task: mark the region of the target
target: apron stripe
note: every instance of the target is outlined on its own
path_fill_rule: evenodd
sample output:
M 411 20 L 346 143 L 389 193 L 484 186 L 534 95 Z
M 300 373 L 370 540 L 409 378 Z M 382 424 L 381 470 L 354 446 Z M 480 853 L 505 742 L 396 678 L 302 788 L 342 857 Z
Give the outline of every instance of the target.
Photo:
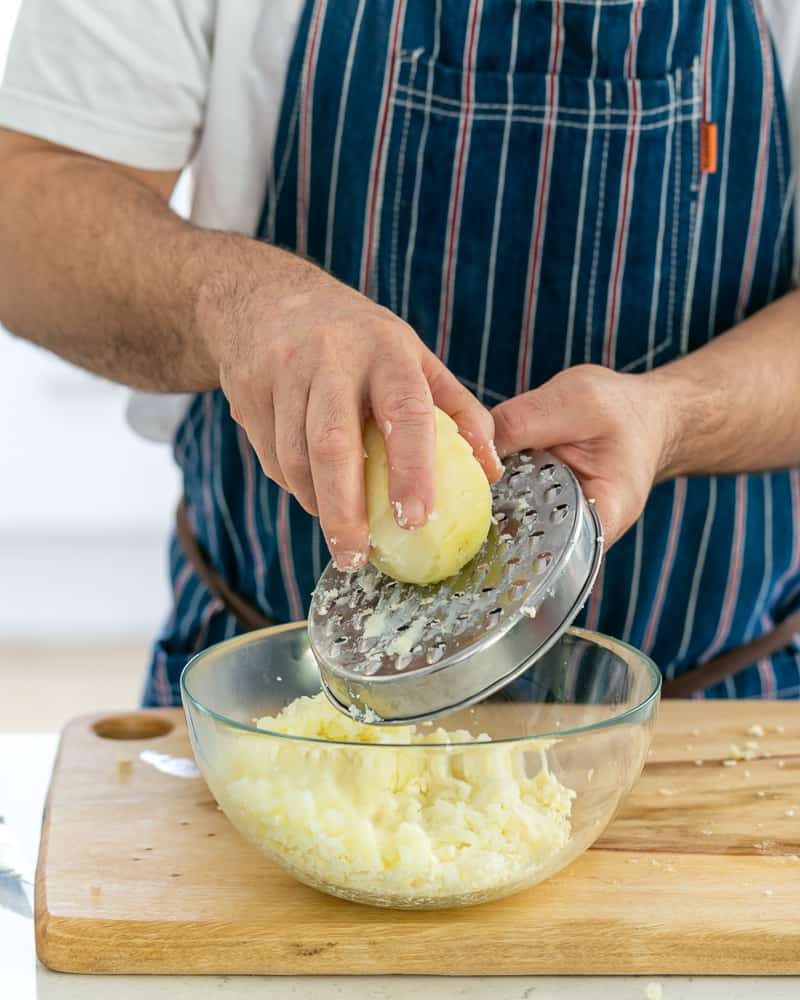
M 353 68 L 357 46 L 360 36 L 366 0 L 359 0 L 347 52 L 343 82 L 339 103 L 338 114 L 331 169 L 331 180 L 328 198 L 328 209 L 325 254 L 325 268 L 330 271 L 332 262 L 333 242 L 335 223 L 336 201 L 345 118 L 350 92 Z
M 605 215 L 607 169 L 610 138 L 611 132 L 609 128 L 610 121 L 611 83 L 606 79 L 604 87 L 605 94 L 604 135 L 600 169 L 599 192 L 595 225 L 595 235 L 586 308 L 584 362 L 589 363 L 592 357 L 592 333 L 595 326 L 594 317 L 594 309 L 600 253 L 600 246 Z
M 705 219 L 705 206 L 709 173 L 700 170 L 699 187 L 694 219 L 694 236 L 689 274 L 685 299 L 681 337 L 681 353 L 688 353 L 691 322 L 695 288 Z M 714 32 L 716 0 L 707 0 L 704 19 L 701 72 L 702 84 L 701 102 L 703 123 L 711 120 L 710 97 L 711 75 L 711 41 Z M 692 183 L 696 183 L 699 166 L 694 166 Z
M 661 296 L 663 261 L 663 253 L 666 230 L 666 211 L 675 132 L 675 116 L 672 115 L 669 123 L 662 179 L 659 212 L 659 222 L 654 263 L 652 299 L 651 303 L 648 336 L 648 347 L 646 359 L 646 368 L 651 370 L 656 352 L 662 345 L 655 346 L 656 329 Z M 674 81 L 670 76 L 668 80 L 671 99 L 675 97 Z
M 236 566 L 245 568 L 244 554 L 229 507 L 222 478 L 221 463 L 215 462 L 210 471 L 212 486 L 217 512 L 222 521 L 234 556 Z M 220 393 L 214 397 L 215 401 L 214 407 L 217 411 L 218 416 L 213 423 L 219 437 L 221 434 L 222 416 L 229 414 L 229 406 L 224 396 Z M 215 438 L 213 444 L 214 450 L 219 450 L 220 445 Z
M 639 106 L 638 81 L 629 80 L 627 84 L 630 97 L 631 112 L 629 122 L 631 129 L 626 137 L 623 182 L 620 193 L 620 203 L 614 249 L 612 259 L 611 284 L 606 323 L 606 335 L 603 362 L 607 367 L 613 367 L 615 362 L 617 331 L 619 320 L 619 303 L 627 244 L 628 227 L 634 188 L 635 168 L 638 150 L 639 134 L 637 126 Z
M 643 512 L 636 524 L 635 529 L 634 555 L 631 587 L 624 627 L 622 636 L 624 641 L 631 643 L 636 610 L 638 606 L 639 590 L 641 577 L 645 520 L 645 513 Z
M 772 662 L 768 657 L 758 661 L 757 667 L 761 683 L 761 696 L 765 698 L 774 698 L 777 693 L 777 679 L 775 669 Z M 769 614 L 765 612 L 761 617 L 761 623 L 764 633 L 770 629 L 771 625 Z
M 564 28 L 562 2 L 553 2 L 552 9 L 549 72 L 547 83 L 547 105 L 537 181 L 534 214 L 534 222 L 524 303 L 524 315 L 517 371 L 517 394 L 526 391 L 529 386 L 536 309 L 541 271 L 543 236 L 549 203 L 550 180 L 554 157 L 555 133 L 558 116 L 559 82 L 557 74 L 562 61 Z
M 410 217 L 410 227 L 404 269 L 401 314 L 404 319 L 408 318 L 411 273 L 418 223 L 422 175 L 422 171 L 430 126 L 431 110 L 433 95 L 433 68 L 440 55 L 441 34 L 442 0 L 436 0 L 435 16 L 435 30 L 432 57 L 428 64 L 426 86 L 424 119 L 415 168 L 415 177 Z
M 162 706 L 167 706 L 171 704 L 172 700 L 172 686 L 168 676 L 166 660 L 168 655 L 163 650 L 159 650 L 155 658 L 153 673 L 153 681 L 157 703 Z
M 789 472 L 791 499 L 791 522 L 793 530 L 793 540 L 791 561 L 787 569 L 780 577 L 775 585 L 774 591 L 777 597 L 783 597 L 783 592 L 790 580 L 796 577 L 800 569 L 800 469 L 794 469 Z
M 314 87 L 316 68 L 319 54 L 323 24 L 327 7 L 327 0 L 317 0 L 312 15 L 301 80 L 302 104 L 298 149 L 297 219 L 296 226 L 297 251 L 301 256 L 307 253 L 308 243 L 307 239 L 310 187 L 311 138 L 312 124 Z
M 709 314 L 708 339 L 712 339 L 716 332 L 717 324 L 717 311 L 722 263 L 729 177 L 731 140 L 733 128 L 732 123 L 735 94 L 736 54 L 735 29 L 732 9 L 728 6 L 727 17 L 729 57 L 725 128 L 720 183 L 719 210 L 717 226 L 716 246 Z
M 448 356 L 455 280 L 455 261 L 457 257 L 466 167 L 468 157 L 472 110 L 475 99 L 474 88 L 474 67 L 476 59 L 483 0 L 470 0 L 468 24 L 464 47 L 462 95 L 463 107 L 459 110 L 458 131 L 455 151 L 448 212 L 447 236 L 444 255 L 443 279 L 436 352 L 440 359 L 446 362 Z
M 571 365 L 578 298 L 578 286 L 581 269 L 586 210 L 589 182 L 589 172 L 593 156 L 596 106 L 595 89 L 593 83 L 596 75 L 598 55 L 598 43 L 601 9 L 599 2 L 594 11 L 592 38 L 592 65 L 587 89 L 589 100 L 589 116 L 587 122 L 586 147 L 582 171 L 581 188 L 576 230 L 575 251 L 574 249 L 565 349 L 563 366 L 567 369 Z
M 508 105 L 505 115 L 493 219 L 493 223 L 487 280 L 487 288 L 477 384 L 477 394 L 480 401 L 484 401 L 484 393 L 488 350 L 491 337 L 491 323 L 493 309 L 498 247 L 505 187 L 509 143 L 511 127 L 512 109 L 514 101 L 514 76 L 517 61 L 521 7 L 521 0 L 516 0 L 512 25 L 512 33 L 507 80 L 507 99 Z
M 245 530 L 249 548 L 249 555 L 252 559 L 252 572 L 258 597 L 259 606 L 263 608 L 266 603 L 265 585 L 266 571 L 266 557 L 259 536 L 256 511 L 257 499 L 257 479 L 262 473 L 256 466 L 255 455 L 242 428 L 237 426 L 237 435 L 243 472 L 243 503 Z
M 687 490 L 687 480 L 682 477 L 675 480 L 671 516 L 664 557 L 656 595 L 651 608 L 642 644 L 642 650 L 648 653 L 652 652 L 660 622 L 669 581 L 675 561 L 681 530 Z
M 274 170 L 270 172 L 267 188 L 267 195 L 268 207 L 266 236 L 275 243 L 276 225 L 276 210 L 287 177 L 291 151 L 294 147 L 295 139 L 300 115 L 301 95 L 301 88 L 297 87 L 291 114 L 286 143 L 281 159 L 276 181 Z
M 762 60 L 762 90 L 761 123 L 754 190 L 746 247 L 744 268 L 736 314 L 738 322 L 744 318 L 752 290 L 757 252 L 760 241 L 763 220 L 770 147 L 770 126 L 773 110 L 773 73 L 771 44 L 759 2 L 754 2 L 753 5 L 761 48 Z
M 665 64 L 667 72 L 671 70 L 674 56 L 674 50 L 677 34 L 680 17 L 680 0 L 673 0 L 673 4 L 672 25 L 666 52 L 666 62 Z
M 385 165 L 386 142 L 390 108 L 389 93 L 394 84 L 401 29 L 405 16 L 406 0 L 396 0 L 393 7 L 392 18 L 389 34 L 388 49 L 374 142 L 371 161 L 366 199 L 366 211 L 363 236 L 361 270 L 359 288 L 364 294 L 368 294 L 373 270 L 374 246 L 377 240 L 378 218 L 378 197 L 381 186 L 380 177 Z
M 764 502 L 763 507 L 764 567 L 762 579 L 758 594 L 753 607 L 753 612 L 747 626 L 745 636 L 746 640 L 752 639 L 755 635 L 760 615 L 770 589 L 773 577 L 773 496 L 772 483 L 770 475 L 766 474 L 761 476 Z
M 290 513 L 289 509 L 290 497 L 288 493 L 281 488 L 278 503 L 278 543 L 281 569 L 285 590 L 288 598 L 290 611 L 293 622 L 303 619 L 303 605 L 295 570 L 291 536 Z
M 200 652 L 207 644 L 207 639 L 212 618 L 219 611 L 223 610 L 224 605 L 214 596 L 208 603 L 201 614 L 199 622 L 199 628 L 193 646 L 193 652 Z
M 641 6 L 634 3 L 631 12 L 630 37 L 625 64 L 630 109 L 623 161 L 624 165 L 614 249 L 612 256 L 611 283 L 606 321 L 603 362 L 607 367 L 615 367 L 617 331 L 619 320 L 619 302 L 622 291 L 621 287 L 627 248 L 628 227 L 632 205 L 639 140 L 639 112 L 640 104 L 639 81 L 633 78 L 638 54 L 638 41 L 641 28 Z
M 691 585 L 684 623 L 684 629 L 680 647 L 677 654 L 677 662 L 683 661 L 686 657 L 694 629 L 697 608 L 703 571 L 705 569 L 711 534 L 716 518 L 718 483 L 716 476 L 709 479 L 709 492 L 705 519 Z
M 204 472 L 202 479 L 202 491 L 205 520 L 208 532 L 208 546 L 211 553 L 218 551 L 218 541 L 216 525 L 214 498 L 212 486 L 214 466 L 212 452 L 211 439 L 214 422 L 214 413 L 213 398 L 211 393 L 206 393 L 203 398 L 203 406 L 204 418 L 201 443 L 202 464 Z
M 728 638 L 736 607 L 736 603 L 741 583 L 742 561 L 744 537 L 747 517 L 747 481 L 745 476 L 739 474 L 736 478 L 736 490 L 734 516 L 734 530 L 731 542 L 731 555 L 727 582 L 717 631 L 711 644 L 700 659 L 701 663 L 713 658 L 724 646 Z

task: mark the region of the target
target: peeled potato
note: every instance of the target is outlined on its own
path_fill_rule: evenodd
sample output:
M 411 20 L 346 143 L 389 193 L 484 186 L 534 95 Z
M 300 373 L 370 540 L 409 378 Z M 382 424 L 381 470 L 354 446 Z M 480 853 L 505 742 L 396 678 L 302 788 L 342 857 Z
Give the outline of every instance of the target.
M 415 584 L 434 583 L 455 574 L 477 553 L 487 536 L 491 521 L 492 500 L 490 486 L 468 443 L 460 434 L 454 420 L 436 408 L 435 505 L 431 518 L 425 526 L 412 531 L 403 529 L 395 522 L 388 492 L 388 464 L 383 436 L 373 420 L 366 425 L 364 441 L 367 454 L 365 469 L 367 511 L 372 542 L 370 560 L 377 569 L 397 580 Z

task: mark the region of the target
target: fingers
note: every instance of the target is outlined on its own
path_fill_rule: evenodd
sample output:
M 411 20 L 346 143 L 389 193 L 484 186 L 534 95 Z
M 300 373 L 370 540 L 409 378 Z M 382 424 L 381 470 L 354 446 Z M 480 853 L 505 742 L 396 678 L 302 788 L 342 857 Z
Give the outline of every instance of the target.
M 331 373 L 323 373 L 313 380 L 309 392 L 306 419 L 306 434 L 311 473 L 323 533 L 335 563 L 340 569 L 355 570 L 365 563 L 369 552 L 369 535 L 366 512 L 363 465 L 364 461 L 360 404 L 353 384 L 331 379 Z
M 389 495 L 397 524 L 402 528 L 413 529 L 424 525 L 433 509 L 435 496 L 435 427 L 434 406 L 429 385 L 418 362 L 405 356 L 384 359 L 371 370 L 369 386 L 370 402 L 373 414 L 384 435 L 389 469 Z
M 275 427 L 274 431 L 276 458 L 287 488 L 309 514 L 318 515 L 318 507 L 310 465 L 307 441 L 307 415 L 308 389 L 305 384 L 295 384 L 286 380 L 277 380 L 274 391 Z
M 502 476 L 503 468 L 494 444 L 495 431 L 494 420 L 489 412 L 478 400 L 432 353 L 425 361 L 424 366 L 435 404 L 455 420 L 463 437 L 469 442 L 477 459 L 484 470 L 490 482 L 494 482 Z
M 264 474 L 284 489 L 289 488 L 278 460 L 275 437 L 276 418 L 270 385 L 265 385 L 257 400 L 249 397 L 245 406 L 231 404 L 231 416 L 242 428 L 255 451 Z

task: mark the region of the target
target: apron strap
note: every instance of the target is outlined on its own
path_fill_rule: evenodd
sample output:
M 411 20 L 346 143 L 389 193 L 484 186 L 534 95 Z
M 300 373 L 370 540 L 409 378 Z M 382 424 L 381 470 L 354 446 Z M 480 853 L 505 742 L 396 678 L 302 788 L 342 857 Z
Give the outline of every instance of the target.
M 727 651 L 663 684 L 662 689 L 662 698 L 686 698 L 723 681 L 763 658 L 767 658 L 789 646 L 800 631 L 800 610 L 785 619 L 772 630 L 747 643 Z
M 211 565 L 202 551 L 195 537 L 190 524 L 185 500 L 181 499 L 176 514 L 176 535 L 185 556 L 207 589 L 241 625 L 247 631 L 268 627 L 277 624 L 274 620 L 263 614 L 261 610 L 237 593 Z

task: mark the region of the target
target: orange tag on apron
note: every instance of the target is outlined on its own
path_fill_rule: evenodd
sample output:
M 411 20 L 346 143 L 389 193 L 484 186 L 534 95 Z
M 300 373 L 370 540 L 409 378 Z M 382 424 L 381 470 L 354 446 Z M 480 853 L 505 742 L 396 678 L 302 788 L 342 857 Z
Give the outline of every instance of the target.
M 701 168 L 704 173 L 713 174 L 717 172 L 718 160 L 717 123 L 709 122 L 701 123 Z

